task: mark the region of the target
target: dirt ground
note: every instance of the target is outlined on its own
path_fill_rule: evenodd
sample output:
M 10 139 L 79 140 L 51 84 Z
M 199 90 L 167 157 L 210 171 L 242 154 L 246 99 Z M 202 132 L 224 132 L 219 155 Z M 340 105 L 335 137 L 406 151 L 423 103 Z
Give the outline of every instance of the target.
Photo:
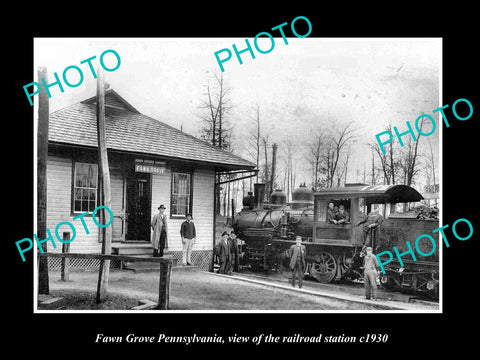
M 73 289 L 56 289 L 51 290 L 49 295 L 52 297 L 58 297 L 62 298 L 60 310 L 127 310 L 139 305 L 138 301 L 139 299 L 113 293 L 109 293 L 106 299 L 103 303 L 97 304 L 95 300 L 96 298 L 96 291 Z
M 370 304 L 354 303 L 338 299 L 317 296 L 309 294 L 242 281 L 237 279 L 191 269 L 178 268 L 172 271 L 171 280 L 170 309 L 175 310 L 376 310 L 380 306 L 374 303 Z M 123 296 L 132 300 L 133 306 L 138 305 L 138 300 L 145 299 L 157 302 L 158 298 L 158 273 L 136 273 L 129 271 L 115 270 L 110 273 L 108 288 L 108 296 Z M 88 292 L 95 295 L 98 271 L 84 271 L 70 272 L 70 282 L 59 282 L 60 275 L 59 271 L 50 271 L 50 288 L 52 293 L 71 290 Z M 107 303 L 106 307 L 100 307 L 97 309 L 111 309 Z M 129 299 L 120 301 L 128 303 Z

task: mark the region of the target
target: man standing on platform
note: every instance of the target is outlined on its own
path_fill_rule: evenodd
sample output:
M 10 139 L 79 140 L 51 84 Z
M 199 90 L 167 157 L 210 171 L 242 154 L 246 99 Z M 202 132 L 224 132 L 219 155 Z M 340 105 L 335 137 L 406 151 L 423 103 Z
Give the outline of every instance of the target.
M 192 220 L 192 213 L 186 214 L 186 219 L 181 225 L 180 231 L 182 242 L 182 260 L 183 266 L 191 265 L 191 258 L 192 248 L 195 243 L 196 233 L 195 225 Z
M 303 284 L 303 277 L 306 267 L 305 256 L 306 258 L 306 248 L 301 242 L 303 237 L 299 236 L 296 236 L 296 244 L 291 246 L 289 250 L 290 263 L 290 267 L 292 271 L 292 286 L 295 287 L 295 278 L 298 276 L 299 288 L 302 288 Z
M 375 230 L 382 224 L 383 220 L 383 216 L 379 212 L 377 204 L 373 204 L 371 212 L 365 217 L 356 224 L 356 226 L 363 224 L 363 246 L 360 255 L 364 256 L 366 247 L 369 246 L 373 248 L 375 245 L 375 237 L 376 233 Z
M 239 268 L 239 262 L 238 264 L 239 258 L 239 251 L 237 233 L 233 230 L 232 229 L 229 239 L 230 239 L 231 253 L 232 258 L 231 261 L 231 268 L 234 272 L 238 272 Z
M 221 235 L 222 237 L 218 245 L 219 250 L 218 254 L 220 267 L 218 272 L 221 274 L 226 274 L 230 271 L 231 253 L 228 237 L 228 233 L 229 232 L 225 231 Z M 230 274 L 231 276 L 231 271 Z
M 151 243 L 153 250 L 153 257 L 163 257 L 165 248 L 168 248 L 167 231 L 167 222 L 165 212 L 166 207 L 163 204 L 158 207 L 159 213 L 154 216 L 152 220 L 151 225 L 153 231 Z
M 375 255 L 373 255 L 371 247 L 366 247 L 366 255 L 364 258 L 364 282 L 366 297 L 366 299 L 370 299 L 377 300 L 377 286 L 376 281 L 380 267 L 379 266 L 378 261 Z

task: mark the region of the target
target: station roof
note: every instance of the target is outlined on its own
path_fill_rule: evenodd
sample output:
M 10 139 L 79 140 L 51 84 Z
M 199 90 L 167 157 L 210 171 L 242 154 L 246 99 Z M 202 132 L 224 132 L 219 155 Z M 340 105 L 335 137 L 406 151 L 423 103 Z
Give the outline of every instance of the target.
M 320 191 L 314 193 L 315 197 L 328 198 L 349 198 L 362 197 L 367 199 L 367 203 L 391 203 L 414 202 L 422 200 L 423 196 L 416 190 L 412 187 L 405 185 L 355 185 L 353 186 L 339 187 L 323 189 Z
M 113 90 L 109 89 L 105 93 L 105 113 L 106 139 L 107 149 L 138 154 L 153 155 L 173 159 L 184 160 L 213 165 L 219 170 L 251 170 L 255 168 L 255 164 L 231 153 L 215 147 L 206 142 L 196 138 L 160 121 L 142 114 Z M 96 96 L 51 113 L 49 119 L 49 142 L 53 143 L 97 148 Z

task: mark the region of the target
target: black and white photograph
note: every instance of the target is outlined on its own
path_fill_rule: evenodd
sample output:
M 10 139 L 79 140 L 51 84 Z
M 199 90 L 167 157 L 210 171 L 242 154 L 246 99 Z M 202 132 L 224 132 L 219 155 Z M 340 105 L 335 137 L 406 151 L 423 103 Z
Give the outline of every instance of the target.
M 212 58 L 213 51 L 236 44 L 237 48 L 251 44 L 244 39 L 114 38 L 35 38 L 35 67 L 47 69 L 49 92 L 47 172 L 38 184 L 46 182 L 46 227 L 55 233 L 42 250 L 53 255 L 41 257 L 38 279 L 51 278 L 48 295 L 38 288 L 38 311 L 147 311 L 336 311 L 438 311 L 441 307 L 441 269 L 437 234 L 431 232 L 439 227 L 441 172 L 439 157 L 439 134 L 432 116 L 415 120 L 441 106 L 440 78 L 442 46 L 439 38 L 365 38 L 355 39 L 264 38 L 255 43 L 259 49 L 274 48 L 269 54 L 250 55 L 256 48 L 238 53 L 244 64 L 232 59 L 223 63 L 224 72 Z M 394 259 L 375 258 L 375 253 L 394 254 L 393 247 L 408 251 L 405 241 L 426 234 L 437 237 L 433 243 L 428 239 L 415 243 L 419 251 Z M 408 133 L 407 118 L 419 131 Z M 376 133 L 387 134 L 377 142 Z M 404 134 L 388 143 L 397 132 Z M 105 260 L 98 254 L 115 255 Z M 96 132 L 103 125 L 103 138 Z
M 31 342 L 40 356 L 57 349 L 95 356 L 106 350 L 112 357 L 127 349 L 158 356 L 168 353 L 219 356 L 236 353 L 251 357 L 292 349 L 298 354 L 339 354 L 353 348 L 357 355 L 419 350 L 419 357 L 458 344 L 473 345 L 474 333 L 464 328 L 474 311 L 476 239 L 478 234 L 475 145 L 478 95 L 472 88 L 477 73 L 468 8 L 455 19 L 456 26 L 416 7 L 398 4 L 396 9 L 372 12 L 370 5 L 333 13 L 326 10 L 257 12 L 252 9 L 235 15 L 227 10 L 219 17 L 205 11 L 188 17 L 166 11 L 150 22 L 144 13 L 133 26 L 134 8 L 129 17 L 88 17 L 89 26 L 50 22 L 11 38 L 19 54 L 13 63 L 7 88 L 4 175 L 8 206 L 4 298 L 17 318 L 7 342 L 16 345 L 27 330 L 35 334 Z

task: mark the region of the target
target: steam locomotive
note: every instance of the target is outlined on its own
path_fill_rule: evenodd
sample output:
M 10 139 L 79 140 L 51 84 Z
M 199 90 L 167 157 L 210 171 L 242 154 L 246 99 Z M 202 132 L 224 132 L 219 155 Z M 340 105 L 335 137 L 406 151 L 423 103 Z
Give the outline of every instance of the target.
M 398 211 L 401 204 L 420 201 L 424 197 L 413 188 L 405 185 L 389 185 L 371 186 L 364 184 L 351 184 L 344 187 L 332 188 L 314 192 L 302 186 L 292 192 L 292 201 L 287 203 L 285 193 L 280 190 L 272 191 L 270 204 L 264 202 L 265 184 L 254 184 L 254 194 L 250 193 L 243 199 L 243 209 L 234 216 L 233 227 L 245 244 L 243 259 L 244 264 L 256 270 L 271 271 L 279 271 L 290 277 L 286 252 L 293 243 L 296 236 L 301 236 L 307 251 L 306 266 L 306 274 L 323 283 L 334 281 L 352 281 L 363 276 L 363 260 L 361 252 L 365 239 L 362 226 L 354 226 L 370 212 L 373 204 L 377 204 L 384 218 L 381 226 L 370 234 L 370 242 L 375 253 L 390 250 L 396 245 L 400 252 L 406 247 L 406 240 L 414 239 L 423 234 L 432 234 L 432 230 L 438 228 L 438 219 L 417 219 L 414 213 L 403 213 Z M 434 298 L 438 298 L 439 281 L 439 255 L 437 250 L 427 258 L 417 257 L 417 261 L 407 256 L 402 258 L 403 267 L 395 259 L 385 269 L 387 274 L 381 275 L 380 280 L 385 287 L 424 293 Z M 331 201 L 336 206 L 343 205 L 349 214 L 351 220 L 340 225 L 329 223 L 327 216 L 327 207 Z M 425 254 L 430 253 L 430 249 L 419 249 Z M 433 236 L 438 243 L 438 234 L 434 232 Z

